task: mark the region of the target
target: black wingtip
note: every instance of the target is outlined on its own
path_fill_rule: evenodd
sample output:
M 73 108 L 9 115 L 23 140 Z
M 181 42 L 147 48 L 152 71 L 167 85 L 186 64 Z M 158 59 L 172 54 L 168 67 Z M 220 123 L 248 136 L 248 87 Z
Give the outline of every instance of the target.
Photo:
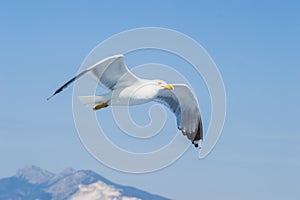
M 75 81 L 75 80 L 79 78 L 86 73 L 91 70 L 90 68 L 90 70 L 86 70 L 77 75 L 67 82 L 62 86 L 54 92 L 54 94 L 47 98 L 47 102 L 49 100 L 54 96 L 62 91 L 63 91 L 64 88 L 68 87 L 68 85 Z
M 53 94 L 47 98 L 47 102 L 48 101 L 56 94 Z
M 202 145 L 202 140 L 196 140 L 198 141 L 193 141 L 192 144 L 193 144 L 195 148 L 201 149 Z

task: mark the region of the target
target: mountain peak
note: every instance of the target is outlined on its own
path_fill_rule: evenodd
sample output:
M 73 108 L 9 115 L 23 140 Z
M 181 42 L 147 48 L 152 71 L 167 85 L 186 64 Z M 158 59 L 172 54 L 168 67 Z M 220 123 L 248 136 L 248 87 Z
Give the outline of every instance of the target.
M 85 200 L 94 199 L 99 199 L 130 200 L 147 199 L 156 200 L 168 200 L 166 198 L 143 191 L 133 187 L 123 186 L 112 182 L 91 170 L 76 170 L 72 168 L 67 168 L 58 174 L 54 174 L 37 166 L 32 165 L 28 165 L 18 171 L 15 176 L 2 179 L 0 179 L 0 199 L 33 199 L 56 200 L 64 199 L 68 200 L 87 199 Z
M 26 180 L 30 183 L 35 184 L 40 184 L 45 182 L 51 179 L 54 175 L 54 174 L 48 171 L 34 165 L 28 165 L 21 169 L 16 173 L 15 177 L 22 178 Z
M 71 199 L 70 200 L 92 199 L 97 199 L 116 200 L 142 200 L 139 198 L 124 196 L 122 195 L 121 191 L 114 187 L 106 184 L 104 182 L 98 181 L 99 182 L 92 183 L 88 185 L 84 185 L 80 184 L 79 186 L 79 190 L 69 198 Z

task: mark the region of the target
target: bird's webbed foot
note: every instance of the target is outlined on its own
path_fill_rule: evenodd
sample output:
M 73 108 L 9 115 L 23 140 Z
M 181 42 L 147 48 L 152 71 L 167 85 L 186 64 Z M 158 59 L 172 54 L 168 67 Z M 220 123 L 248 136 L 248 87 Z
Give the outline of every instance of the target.
M 106 102 L 99 104 L 94 107 L 93 109 L 94 111 L 98 110 L 102 108 L 108 107 L 108 103 Z

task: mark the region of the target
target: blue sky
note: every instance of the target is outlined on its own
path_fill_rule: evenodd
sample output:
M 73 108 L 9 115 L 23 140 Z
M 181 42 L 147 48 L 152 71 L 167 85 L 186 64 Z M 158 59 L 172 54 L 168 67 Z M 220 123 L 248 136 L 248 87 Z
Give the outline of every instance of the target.
M 121 1 L 108 1 L 104 3 L 97 1 L 49 1 L 45 3 L 37 1 L 8 1 L 0 3 L 1 39 L 0 48 L 1 60 L 0 86 L 1 90 L 0 119 L 0 152 L 1 164 L 0 177 L 12 176 L 17 170 L 27 164 L 34 164 L 57 173 L 68 166 L 80 169 L 91 169 L 115 182 L 133 186 L 176 199 L 190 199 L 196 196 L 202 199 L 245 199 L 298 199 L 300 195 L 299 169 L 300 139 L 299 130 L 300 96 L 299 92 L 300 64 L 299 54 L 300 38 L 300 25 L 299 3 L 295 1 L 220 1 L 196 1 L 188 3 L 184 1 L 157 1 L 125 3 Z M 192 147 L 179 160 L 169 167 L 154 173 L 139 175 L 121 173 L 104 166 L 95 160 L 82 146 L 76 132 L 72 114 L 72 89 L 69 88 L 50 102 L 45 100 L 56 88 L 73 76 L 88 53 L 99 43 L 112 35 L 126 30 L 146 26 L 154 26 L 174 29 L 192 37 L 206 49 L 217 65 L 222 75 L 227 93 L 227 115 L 226 122 L 221 138 L 211 154 L 203 160 L 198 160 L 197 153 Z M 204 124 L 208 125 L 209 106 L 206 99 L 198 99 L 203 109 Z M 136 62 L 142 64 L 143 59 Z M 197 91 L 198 98 L 202 95 Z M 180 65 L 175 69 L 180 71 Z

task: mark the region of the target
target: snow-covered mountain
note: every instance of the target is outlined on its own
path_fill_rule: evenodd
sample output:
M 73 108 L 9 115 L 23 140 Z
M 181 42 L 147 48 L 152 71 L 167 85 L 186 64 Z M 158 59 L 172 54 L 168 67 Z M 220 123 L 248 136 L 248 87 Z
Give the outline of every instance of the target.
M 70 168 L 64 170 L 60 173 L 56 174 L 47 171 L 36 166 L 27 166 L 17 172 L 14 176 L 6 178 L 0 179 L 0 200 L 83 200 L 141 200 L 168 200 L 166 198 L 143 191 L 136 188 L 116 184 L 110 181 L 90 170 L 77 170 Z

